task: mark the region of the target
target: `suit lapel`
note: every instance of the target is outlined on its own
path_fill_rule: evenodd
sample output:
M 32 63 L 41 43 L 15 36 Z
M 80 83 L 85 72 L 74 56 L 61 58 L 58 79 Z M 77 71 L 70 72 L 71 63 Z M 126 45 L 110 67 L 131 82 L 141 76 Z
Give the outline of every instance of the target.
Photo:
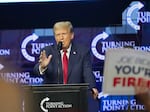
M 68 74 L 68 78 L 69 80 L 69 76 L 71 75 L 72 68 L 73 69 L 75 64 L 77 63 L 78 59 L 78 53 L 75 47 L 75 46 L 72 45 L 69 58 L 69 63 L 68 67 L 69 65 Z

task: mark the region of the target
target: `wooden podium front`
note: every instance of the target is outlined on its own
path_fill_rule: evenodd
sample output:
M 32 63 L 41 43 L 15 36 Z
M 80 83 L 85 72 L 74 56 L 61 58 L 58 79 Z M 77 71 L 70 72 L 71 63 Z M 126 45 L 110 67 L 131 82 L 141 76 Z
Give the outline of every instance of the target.
M 45 85 L 28 86 L 24 86 L 24 89 L 27 97 L 25 98 L 24 99 L 24 110 L 25 112 L 29 112 L 29 110 L 36 112 L 88 112 L 88 84 L 65 84 L 67 85 L 61 84 L 47 84 Z M 29 93 L 30 91 L 30 95 Z

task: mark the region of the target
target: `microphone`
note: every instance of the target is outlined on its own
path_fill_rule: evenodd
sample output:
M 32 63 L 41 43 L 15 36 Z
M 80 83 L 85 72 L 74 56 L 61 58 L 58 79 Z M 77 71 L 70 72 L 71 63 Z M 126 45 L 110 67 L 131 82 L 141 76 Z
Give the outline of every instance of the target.
M 59 51 L 62 50 L 62 42 L 58 42 L 57 47 L 57 48 Z

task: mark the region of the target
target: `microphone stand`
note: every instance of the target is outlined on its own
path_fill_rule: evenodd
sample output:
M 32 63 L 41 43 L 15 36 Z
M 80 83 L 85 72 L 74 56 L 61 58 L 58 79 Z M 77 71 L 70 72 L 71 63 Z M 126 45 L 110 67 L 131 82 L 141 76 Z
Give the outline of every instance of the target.
M 60 50 L 62 50 L 62 42 L 59 42 L 57 46 L 58 54 L 58 61 L 57 59 L 58 67 L 57 71 L 58 75 L 58 82 L 56 83 L 60 84 L 60 72 L 61 68 L 60 70 L 61 65 L 60 67 L 61 63 L 60 64 L 61 59 L 61 55 Z

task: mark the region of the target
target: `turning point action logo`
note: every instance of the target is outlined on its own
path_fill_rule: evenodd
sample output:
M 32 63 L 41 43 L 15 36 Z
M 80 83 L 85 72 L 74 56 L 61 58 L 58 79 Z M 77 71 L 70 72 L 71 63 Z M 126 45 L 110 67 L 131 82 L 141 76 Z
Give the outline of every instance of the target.
M 52 42 L 46 43 L 48 42 L 38 43 L 34 42 L 40 38 L 40 37 L 34 33 L 26 37 L 25 38 L 22 43 L 21 46 L 21 52 L 25 59 L 31 62 L 35 62 L 35 56 L 33 55 L 39 55 L 40 54 L 40 50 L 46 46 L 53 45 L 53 43 Z M 30 54 L 27 50 L 28 46 L 27 47 L 28 44 L 31 45 L 31 49 L 29 50 L 31 50 Z
M 43 99 L 40 103 L 40 108 L 41 108 L 43 112 L 49 112 L 49 109 L 65 109 L 63 108 L 68 109 L 66 108 L 71 108 L 74 106 L 71 104 L 64 104 L 64 102 L 63 101 L 55 102 L 57 101 L 53 102 L 49 102 L 50 98 L 47 97 Z
M 102 54 L 101 54 L 102 52 L 103 53 L 109 48 L 120 48 L 126 46 L 134 46 L 136 50 L 137 49 L 140 49 L 138 50 L 142 49 L 142 48 L 138 47 L 135 46 L 135 41 L 118 41 L 120 42 L 112 41 L 108 41 L 110 42 L 105 41 L 103 41 L 109 37 L 109 35 L 105 32 L 102 33 L 97 35 L 93 40 L 91 44 L 91 48 L 93 55 L 97 58 L 101 60 L 105 60 L 105 56 Z M 127 22 L 130 26 L 136 30 L 140 30 L 140 25 L 138 25 L 139 22 L 144 23 L 150 23 L 150 12 L 146 12 L 138 11 L 144 7 L 144 4 L 140 3 L 142 2 L 135 1 L 130 4 L 130 7 L 126 8 L 128 9 L 127 12 Z M 100 40 L 102 47 L 102 51 L 99 53 L 96 47 L 97 47 L 97 45 Z M 146 51 L 146 47 L 143 47 L 143 49 L 144 50 Z M 136 15 L 138 17 L 133 17 Z
M 105 32 L 102 33 L 96 36 L 93 40 L 91 44 L 91 49 L 96 58 L 101 59 L 99 60 L 104 60 L 105 58 L 106 57 L 98 52 L 96 47 L 99 40 L 105 40 L 109 35 Z
M 29 55 L 26 49 L 26 47 L 28 43 L 28 42 L 37 40 L 39 37 L 35 34 L 33 34 L 29 36 L 24 39 L 22 44 L 21 47 L 21 51 L 23 56 L 28 60 L 32 62 L 36 61 L 35 60 L 35 57 Z
M 139 22 L 144 23 L 150 23 L 150 12 L 146 11 L 148 12 L 144 12 L 138 11 L 144 7 L 144 4 L 140 3 L 142 2 L 135 1 L 137 2 L 133 2 L 131 3 L 129 9 L 128 7 L 127 16 L 127 22 L 132 28 L 136 30 L 140 30 L 140 25 L 138 25 Z M 137 15 L 136 19 L 138 20 L 136 22 L 132 22 L 135 20 L 132 20 L 133 15 Z

